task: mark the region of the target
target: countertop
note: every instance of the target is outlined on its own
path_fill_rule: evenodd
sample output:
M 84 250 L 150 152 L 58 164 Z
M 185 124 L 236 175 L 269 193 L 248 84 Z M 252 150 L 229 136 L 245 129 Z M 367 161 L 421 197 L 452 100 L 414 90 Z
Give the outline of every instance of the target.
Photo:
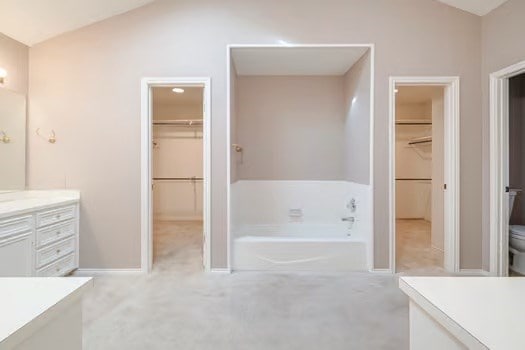
M 76 278 L 72 277 L 42 278 L 30 277 L 32 278 L 0 278 L 0 349 L 7 349 L 33 333 L 53 312 L 60 312 L 59 306 L 75 300 L 94 284 L 91 278 Z
M 401 277 L 399 281 L 400 288 L 417 304 L 451 333 L 470 348 L 485 348 L 499 350 L 525 349 L 525 278 L 517 277 L 504 278 L 492 277 Z
M 45 190 L 41 191 L 24 191 L 0 193 L 0 218 L 8 216 L 18 215 L 38 209 L 42 209 L 59 204 L 65 204 L 78 202 L 80 198 L 80 192 L 73 190 Z

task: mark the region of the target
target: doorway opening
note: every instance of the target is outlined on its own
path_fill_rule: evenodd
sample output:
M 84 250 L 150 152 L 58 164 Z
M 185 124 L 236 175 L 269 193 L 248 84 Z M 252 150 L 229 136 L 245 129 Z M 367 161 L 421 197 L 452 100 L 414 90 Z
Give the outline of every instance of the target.
M 209 134 L 209 78 L 164 79 L 144 78 L 143 82 L 142 155 L 142 182 L 143 190 L 142 207 L 142 268 L 146 273 L 152 270 L 161 271 L 168 270 L 194 272 L 202 269 L 209 270 L 210 259 L 209 240 L 210 235 L 209 220 Z
M 390 190 L 391 264 L 392 272 L 408 274 L 438 274 L 446 272 L 458 272 L 459 190 L 459 80 L 455 78 L 391 78 L 390 131 L 391 148 L 390 163 L 391 192 Z
M 490 273 L 494 276 L 508 276 L 510 268 L 512 275 L 516 274 L 520 275 L 525 274 L 525 259 L 522 254 L 525 250 L 522 244 L 524 235 L 522 232 L 524 223 L 522 215 L 523 208 L 521 191 L 524 186 L 522 166 L 522 127 L 523 123 L 525 92 L 525 60 L 490 75 L 490 216 Z

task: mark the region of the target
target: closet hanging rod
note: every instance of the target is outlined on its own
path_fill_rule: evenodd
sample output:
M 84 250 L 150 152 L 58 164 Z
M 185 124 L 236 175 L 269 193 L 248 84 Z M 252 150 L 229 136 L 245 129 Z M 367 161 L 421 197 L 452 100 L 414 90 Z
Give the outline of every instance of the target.
M 432 181 L 432 179 L 430 178 L 396 178 L 396 181 Z
M 417 141 L 409 142 L 409 145 L 422 144 L 428 143 L 432 143 L 432 140 L 424 140 L 420 141 Z
M 161 121 L 155 121 L 154 120 L 153 125 L 174 125 L 178 126 L 180 125 L 187 126 L 198 126 L 203 125 L 203 120 L 163 120 Z
M 201 181 L 204 179 L 200 177 L 156 177 L 152 179 L 156 181 Z

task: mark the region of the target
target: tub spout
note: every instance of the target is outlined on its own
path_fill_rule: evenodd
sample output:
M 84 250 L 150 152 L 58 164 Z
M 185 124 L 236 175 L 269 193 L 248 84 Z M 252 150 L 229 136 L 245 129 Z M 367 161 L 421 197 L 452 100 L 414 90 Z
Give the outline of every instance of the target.
M 351 222 L 351 223 L 355 222 L 355 217 L 343 217 L 341 220 L 345 222 Z

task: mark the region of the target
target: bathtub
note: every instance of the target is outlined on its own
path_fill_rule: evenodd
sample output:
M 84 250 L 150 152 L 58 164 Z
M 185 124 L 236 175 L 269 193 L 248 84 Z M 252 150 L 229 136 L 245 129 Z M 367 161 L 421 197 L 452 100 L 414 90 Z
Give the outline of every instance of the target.
M 239 229 L 235 236 L 233 243 L 232 261 L 233 269 L 239 271 L 367 271 L 367 249 L 366 239 L 350 230 L 347 223 L 333 224 L 318 224 L 292 223 L 280 225 L 246 225 Z

